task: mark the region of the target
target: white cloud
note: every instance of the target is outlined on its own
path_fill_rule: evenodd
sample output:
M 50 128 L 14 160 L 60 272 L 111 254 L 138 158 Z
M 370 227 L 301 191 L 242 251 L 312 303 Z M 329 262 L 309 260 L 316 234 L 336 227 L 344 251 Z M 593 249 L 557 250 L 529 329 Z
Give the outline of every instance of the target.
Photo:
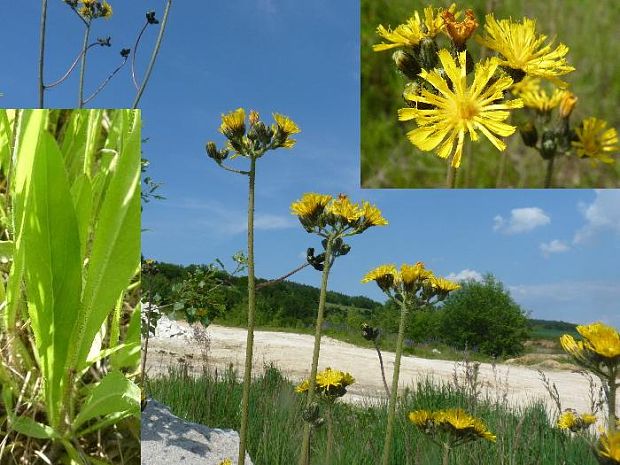
M 585 220 L 585 225 L 576 232 L 573 241 L 574 244 L 581 244 L 589 241 L 597 235 L 605 231 L 611 231 L 620 234 L 620 190 L 616 189 L 595 190 L 596 197 L 591 204 L 582 204 L 579 206 Z
M 475 281 L 482 282 L 484 278 L 480 272 L 473 270 L 468 269 L 464 269 L 457 273 L 451 273 L 445 277 L 452 281 L 467 281 L 471 280 Z
M 506 234 L 516 234 L 529 232 L 538 227 L 546 225 L 550 223 L 550 217 L 541 209 L 537 207 L 529 207 L 525 208 L 511 209 L 510 217 L 506 219 L 500 215 L 495 216 L 493 230 Z
M 540 249 L 543 255 L 547 258 L 554 253 L 562 253 L 566 252 L 570 250 L 570 246 L 566 242 L 555 239 L 547 243 L 540 243 Z

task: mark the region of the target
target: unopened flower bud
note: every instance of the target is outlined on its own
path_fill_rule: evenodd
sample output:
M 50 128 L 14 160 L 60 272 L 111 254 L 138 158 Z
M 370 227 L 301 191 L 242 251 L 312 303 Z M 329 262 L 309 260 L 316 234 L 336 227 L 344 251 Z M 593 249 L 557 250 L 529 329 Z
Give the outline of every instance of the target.
M 131 49 L 127 48 L 123 48 L 120 53 L 120 54 L 123 58 L 127 58 L 129 55 L 131 51 Z
M 398 69 L 408 78 L 412 80 L 416 79 L 421 71 L 421 68 L 414 56 L 408 53 L 401 50 L 397 50 L 392 56 L 393 59 Z
M 512 68 L 507 66 L 501 68 L 513 79 L 513 83 L 515 84 L 520 82 L 525 78 L 526 74 L 526 72 L 520 69 Z
M 568 91 L 564 91 L 562 99 L 559 106 L 559 113 L 561 117 L 565 119 L 569 118 L 574 109 L 578 99 L 572 92 Z
M 541 154 L 544 159 L 548 160 L 554 157 L 556 153 L 557 149 L 556 136 L 553 131 L 545 131 L 542 136 L 541 150 Z
M 421 68 L 429 70 L 435 68 L 438 58 L 438 50 L 437 45 L 433 39 L 428 38 L 424 38 L 420 44 L 420 48 L 419 61 Z
M 148 23 L 149 24 L 153 25 L 155 24 L 159 24 L 159 20 L 155 17 L 155 11 L 151 10 L 146 12 L 146 19 Z
M 259 113 L 256 111 L 255 110 L 251 110 L 249 116 L 249 121 L 251 125 L 253 125 L 257 124 L 260 119 Z
M 537 143 L 538 139 L 538 133 L 535 125 L 530 121 L 518 127 L 524 143 L 527 147 L 535 147 Z

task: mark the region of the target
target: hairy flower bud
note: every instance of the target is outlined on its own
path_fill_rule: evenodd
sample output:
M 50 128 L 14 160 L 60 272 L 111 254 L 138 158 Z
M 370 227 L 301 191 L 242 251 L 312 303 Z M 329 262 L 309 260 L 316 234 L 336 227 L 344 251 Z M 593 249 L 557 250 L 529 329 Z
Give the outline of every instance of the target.
M 557 150 L 556 135 L 553 131 L 545 131 L 542 136 L 541 150 L 541 154 L 543 158 L 547 160 L 553 158 L 555 155 Z
M 435 68 L 438 60 L 438 49 L 437 45 L 433 39 L 425 38 L 421 41 L 420 45 L 419 62 L 422 68 L 428 70 Z
M 420 65 L 413 55 L 410 54 L 401 50 L 397 50 L 397 51 L 393 53 L 392 57 L 398 69 L 408 78 L 412 80 L 416 79 L 421 71 Z
M 524 144 L 528 147 L 535 147 L 537 143 L 538 139 L 538 133 L 535 125 L 530 121 L 518 127 Z

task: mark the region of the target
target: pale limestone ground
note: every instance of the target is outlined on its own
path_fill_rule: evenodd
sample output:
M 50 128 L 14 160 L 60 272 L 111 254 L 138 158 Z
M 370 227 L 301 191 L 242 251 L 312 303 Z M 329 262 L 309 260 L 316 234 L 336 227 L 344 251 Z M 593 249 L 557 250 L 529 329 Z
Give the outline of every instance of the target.
M 373 349 L 362 348 L 327 337 L 322 337 L 319 368 L 331 367 L 349 372 L 355 377 L 356 383 L 349 387 L 348 401 L 356 402 L 380 402 L 384 396 L 377 355 Z M 314 336 L 279 332 L 255 331 L 254 360 L 255 371 L 259 372 L 266 363 L 273 363 L 290 379 L 296 382 L 307 376 L 311 362 Z M 536 370 L 528 367 L 500 364 L 494 366 L 484 363 L 479 367 L 479 378 L 483 386 L 483 394 L 495 398 L 505 398 L 511 406 L 523 406 L 536 399 L 541 399 L 547 404 L 549 411 L 553 411 L 553 404 Z M 150 341 L 148 371 L 150 377 L 166 372 L 168 365 L 184 360 L 196 370 L 200 370 L 202 362 L 200 344 L 192 340 L 181 340 L 177 338 L 158 337 Z M 245 353 L 246 330 L 212 325 L 206 331 L 210 341 L 209 366 L 221 370 L 232 364 L 242 375 Z M 410 386 L 429 377 L 438 382 L 453 382 L 456 362 L 406 356 L 402 359 L 400 387 Z M 574 372 L 546 369 L 545 374 L 550 381 L 556 384 L 563 408 L 573 408 L 581 412 L 589 411 L 589 384 L 582 376 Z M 384 351 L 383 356 L 389 384 L 391 378 L 394 360 L 394 352 Z M 462 374 L 462 366 L 456 371 Z

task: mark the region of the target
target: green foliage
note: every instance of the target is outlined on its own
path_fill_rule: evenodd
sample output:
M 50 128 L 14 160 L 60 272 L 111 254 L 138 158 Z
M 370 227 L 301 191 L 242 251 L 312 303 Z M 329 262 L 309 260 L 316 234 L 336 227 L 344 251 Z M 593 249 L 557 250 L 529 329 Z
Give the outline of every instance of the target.
M 213 267 L 208 268 L 198 268 L 192 272 L 189 272 L 184 280 L 174 286 L 172 290 L 175 297 L 174 312 L 183 311 L 186 319 L 190 324 L 198 321 L 205 327 L 209 325 L 213 319 L 223 314 L 225 310 L 224 298 L 225 294 L 224 281 L 218 278 L 218 273 Z
M 89 434 L 107 435 L 106 427 L 138 414 L 139 390 L 131 379 L 137 375 L 139 354 L 139 321 L 136 317 L 140 238 L 140 120 L 138 111 L 26 110 L 1 110 L 0 122 L 3 147 L 0 154 L 16 161 L 0 160 L 2 178 L 11 180 L 3 194 L 3 203 L 11 206 L 9 220 L 3 233 L 13 258 L 7 280 L 1 280 L 3 304 L 0 313 L 0 345 L 7 349 L 0 354 L 2 365 L 12 367 L 10 372 L 0 371 L 3 386 L 0 412 L 6 412 L 8 423 L 1 421 L 2 435 L 21 435 L 58 441 L 70 457 L 79 455 L 71 441 Z M 27 399 L 28 409 L 13 407 L 13 399 Z
M 496 356 L 515 355 L 521 353 L 524 348 L 523 344 L 529 335 L 529 328 L 526 314 L 514 301 L 507 290 L 489 273 L 481 283 L 473 280 L 462 283 L 462 288 L 452 293 L 443 304 L 440 327 L 443 339 L 449 344 L 457 347 L 478 350 L 486 354 Z
M 425 2 L 361 0 L 361 7 L 361 159 L 361 174 L 363 187 L 435 187 L 445 185 L 446 162 L 430 152 L 421 152 L 406 139 L 406 132 L 414 127 L 412 123 L 402 123 L 397 120 L 397 110 L 405 105 L 401 94 L 406 81 L 395 69 L 390 51 L 372 52 L 372 45 L 380 41 L 375 31 L 379 24 L 395 27 L 411 16 L 414 10 L 420 11 L 427 5 L 447 7 L 453 2 L 449 0 L 438 0 Z M 605 0 L 587 3 L 582 0 L 553 0 L 546 2 L 531 0 L 507 0 L 500 2 L 490 2 L 486 0 L 472 0 L 466 4 L 457 4 L 461 8 L 472 8 L 481 25 L 477 33 L 481 32 L 489 5 L 494 5 L 495 17 L 519 19 L 525 16 L 536 18 L 538 31 L 569 46 L 568 60 L 577 70 L 565 77 L 579 100 L 571 121 L 577 122 L 588 116 L 596 116 L 608 120 L 611 127 L 620 128 L 620 115 L 615 104 L 620 98 L 620 69 L 617 58 L 620 51 L 620 43 L 614 39 L 616 26 L 620 21 L 620 10 L 615 0 Z M 518 134 L 509 138 L 503 177 L 498 187 L 542 186 L 544 177 L 543 161 L 536 151 L 525 149 Z M 587 161 L 565 156 L 557 159 L 555 165 L 554 184 L 568 187 L 617 186 L 620 179 L 620 163 L 593 168 Z M 502 155 L 487 141 L 473 144 L 470 156 L 465 151 L 465 159 L 457 177 L 457 185 L 465 187 L 495 187 L 501 166 Z M 480 57 L 481 47 L 471 39 L 467 44 L 474 57 Z M 582 14 L 584 8 L 588 8 L 588 15 Z
M 473 402 L 468 395 L 455 389 L 452 385 L 438 385 L 427 382 L 421 382 L 406 391 L 398 405 L 393 449 L 390 463 L 401 464 L 435 465 L 442 462 L 437 447 L 432 447 L 423 436 L 406 418 L 408 412 L 418 409 L 436 409 L 462 407 L 482 418 L 492 432 L 497 435 L 497 444 L 478 442 L 454 451 L 453 463 L 464 465 L 495 464 L 532 465 L 555 465 L 559 463 L 592 465 L 596 463 L 587 443 L 579 438 L 569 438 L 551 424 L 541 403 L 533 403 L 521 409 L 510 408 L 506 404 L 483 401 Z M 264 374 L 253 381 L 251 392 L 251 402 L 254 414 L 250 417 L 248 450 L 255 463 L 274 464 L 296 463 L 303 421 L 301 417 L 302 397 L 293 392 L 293 385 L 272 366 L 267 366 Z M 177 415 L 188 420 L 211 426 L 237 429 L 240 423 L 239 408 L 242 387 L 235 372 L 230 369 L 218 374 L 207 371 L 198 376 L 190 375 L 182 366 L 171 370 L 167 377 L 149 380 L 149 391 L 155 399 L 166 404 Z M 335 447 L 332 465 L 375 465 L 381 453 L 387 414 L 384 403 L 372 401 L 353 404 L 337 403 L 333 408 Z M 324 464 L 327 431 L 324 427 L 318 429 L 313 443 L 313 465 Z

